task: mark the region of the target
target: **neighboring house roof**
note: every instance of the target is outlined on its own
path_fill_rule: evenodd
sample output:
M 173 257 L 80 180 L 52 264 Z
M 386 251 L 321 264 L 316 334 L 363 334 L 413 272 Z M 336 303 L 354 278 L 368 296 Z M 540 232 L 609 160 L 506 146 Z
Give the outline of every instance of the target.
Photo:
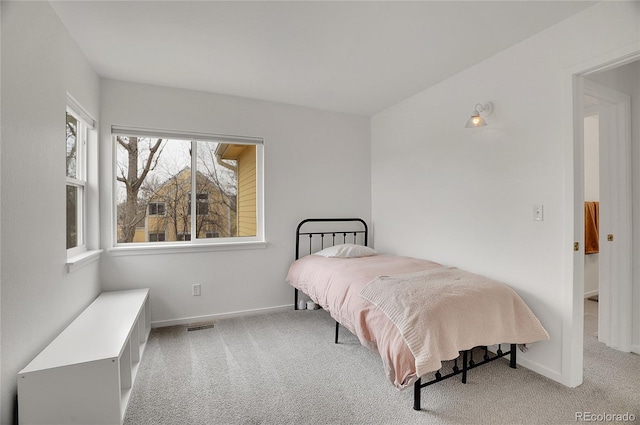
M 180 171 L 172 177 L 168 178 L 160 184 L 158 189 L 156 190 L 156 194 L 160 192 L 165 186 L 170 185 L 173 179 L 182 180 L 186 180 L 183 175 L 187 173 L 191 174 L 191 167 L 187 166 Z M 208 186 L 210 185 L 222 194 L 229 196 L 228 194 L 206 175 L 199 171 L 196 171 L 196 180 L 200 181 L 204 180 Z
M 240 155 L 245 148 L 244 145 L 231 144 L 225 143 L 220 143 L 216 148 L 214 153 L 218 164 L 224 167 L 233 171 L 233 172 L 237 172 L 237 167 L 228 163 L 227 163 L 222 160 L 237 160 Z

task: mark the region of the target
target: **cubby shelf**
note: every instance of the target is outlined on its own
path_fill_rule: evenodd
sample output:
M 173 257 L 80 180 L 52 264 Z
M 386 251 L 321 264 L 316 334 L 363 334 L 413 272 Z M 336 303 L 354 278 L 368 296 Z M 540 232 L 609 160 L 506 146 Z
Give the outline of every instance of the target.
M 18 414 L 20 424 L 122 424 L 133 385 L 151 328 L 148 289 L 104 292 L 88 307 L 30 363 L 18 375 Z

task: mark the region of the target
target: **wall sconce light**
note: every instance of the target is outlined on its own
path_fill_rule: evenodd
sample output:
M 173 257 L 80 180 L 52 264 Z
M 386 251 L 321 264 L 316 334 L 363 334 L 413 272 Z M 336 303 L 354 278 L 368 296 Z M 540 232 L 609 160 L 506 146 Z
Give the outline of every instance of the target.
M 493 103 L 489 102 L 483 105 L 479 103 L 475 105 L 475 109 L 471 117 L 467 122 L 465 126 L 467 128 L 483 127 L 487 125 L 486 121 L 484 120 L 483 116 L 488 116 L 492 113 L 493 109 Z

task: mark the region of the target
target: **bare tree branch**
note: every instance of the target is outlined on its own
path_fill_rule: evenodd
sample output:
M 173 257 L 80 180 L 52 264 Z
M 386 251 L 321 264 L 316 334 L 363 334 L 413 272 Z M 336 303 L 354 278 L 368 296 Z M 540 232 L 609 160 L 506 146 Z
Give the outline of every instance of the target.
M 149 155 L 146 160 L 141 173 L 138 174 L 139 168 L 138 164 L 139 160 L 139 142 L 146 139 L 135 137 L 128 137 L 128 138 L 117 136 L 116 139 L 119 145 L 125 149 L 128 155 L 127 161 L 128 165 L 125 172 L 124 167 L 120 167 L 121 175 L 117 176 L 117 181 L 121 182 L 125 185 L 126 191 L 126 199 L 123 210 L 122 217 L 121 230 L 122 236 L 120 242 L 132 242 L 135 236 L 136 227 L 143 221 L 146 215 L 147 203 L 139 204 L 139 191 L 147 176 L 150 170 L 157 165 L 162 144 L 163 139 L 157 139 L 154 145 L 149 147 Z

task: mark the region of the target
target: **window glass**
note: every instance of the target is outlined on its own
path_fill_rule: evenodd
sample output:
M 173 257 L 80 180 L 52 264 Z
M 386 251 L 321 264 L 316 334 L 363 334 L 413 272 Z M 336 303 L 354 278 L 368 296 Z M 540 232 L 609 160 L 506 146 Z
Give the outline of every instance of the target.
M 199 184 L 200 193 L 205 192 L 205 186 L 216 190 L 209 190 L 210 195 L 208 201 L 209 209 L 207 213 L 210 223 L 205 231 L 217 237 L 235 236 L 240 237 L 257 237 L 257 200 L 256 145 L 248 144 L 198 142 L 197 170 L 199 175 L 203 177 Z M 210 236 L 199 233 L 197 238 Z
M 149 203 L 148 214 L 149 216 L 156 215 L 164 215 L 166 211 L 166 206 L 164 202 L 151 202 Z
M 154 242 L 183 242 L 201 239 L 220 239 L 247 236 L 257 236 L 256 145 L 153 137 L 114 135 L 116 147 L 116 241 L 120 244 Z
M 66 173 L 67 177 L 77 178 L 77 167 L 78 145 L 77 141 L 78 129 L 78 120 L 67 112 L 66 117 Z
M 166 240 L 166 238 L 165 233 L 149 233 L 149 241 L 152 242 L 161 242 Z
M 67 185 L 66 190 L 66 222 L 67 233 L 66 242 L 66 248 L 68 249 L 73 248 L 78 246 L 78 187 Z
M 86 185 L 86 151 L 85 147 L 86 141 L 87 125 L 69 108 L 66 113 L 66 247 L 69 255 L 84 250 L 84 235 L 83 220 L 85 208 L 84 193 Z

